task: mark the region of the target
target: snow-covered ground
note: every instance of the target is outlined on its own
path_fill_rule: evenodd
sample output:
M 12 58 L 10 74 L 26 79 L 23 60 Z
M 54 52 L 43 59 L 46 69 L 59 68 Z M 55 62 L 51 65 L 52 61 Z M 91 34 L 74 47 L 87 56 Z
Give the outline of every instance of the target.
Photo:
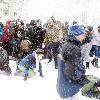
M 0 100 L 62 100 L 59 96 L 56 91 L 57 74 L 57 69 L 54 69 L 54 65 L 53 61 L 48 64 L 48 60 L 45 60 L 41 61 L 43 67 L 43 71 L 44 77 L 40 77 L 39 75 L 35 76 L 34 77 L 29 79 L 26 81 L 24 81 L 22 77 L 18 76 L 14 76 L 14 74 L 16 67 L 16 62 L 11 60 L 10 61 L 10 66 L 12 69 L 12 74 L 11 76 L 1 75 L 0 76 Z M 93 100 L 95 99 L 90 99 L 82 96 L 80 90 L 76 95 L 71 98 L 63 99 L 66 100 Z M 87 74 L 91 75 L 90 74 L 100 77 L 100 69 L 97 69 L 91 66 L 89 70 L 88 68 L 86 74 Z

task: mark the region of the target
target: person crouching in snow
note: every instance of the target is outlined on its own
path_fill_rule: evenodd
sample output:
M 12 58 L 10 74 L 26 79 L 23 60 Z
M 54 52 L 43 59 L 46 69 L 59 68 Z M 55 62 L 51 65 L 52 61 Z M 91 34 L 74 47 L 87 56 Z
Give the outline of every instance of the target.
M 83 61 L 81 55 L 81 48 L 80 48 L 84 39 L 86 38 L 85 33 L 86 33 L 85 29 L 81 25 L 75 24 L 69 27 L 69 29 L 67 39 L 63 46 L 62 47 L 62 54 L 59 54 L 58 57 L 58 70 L 57 87 L 57 91 L 60 97 L 62 98 L 66 98 L 70 97 L 71 99 L 72 100 L 72 96 L 73 96 L 78 92 L 81 87 L 81 86 L 85 84 L 85 82 L 88 82 L 86 77 L 85 76 L 85 66 L 83 65 Z
M 38 58 L 35 51 L 30 50 L 30 40 L 29 42 L 28 38 L 26 38 L 22 40 L 20 44 L 21 52 L 19 55 L 18 63 L 17 66 L 18 64 L 15 75 L 20 75 L 20 73 L 23 77 L 24 75 L 24 80 L 27 80 L 28 77 L 33 77 L 31 76 L 35 75 L 34 69 L 36 69 L 37 66 L 40 67 L 39 68 L 38 73 L 39 71 L 41 78 L 43 76 L 42 72 L 42 68 L 41 64 L 38 60 Z M 38 65 L 36 66 L 36 63 L 38 63 Z
M 36 67 L 38 66 L 39 67 L 38 70 L 39 68 L 38 72 L 39 72 L 41 77 L 43 77 L 42 71 L 42 67 L 40 62 L 36 60 L 38 60 L 37 56 L 36 58 L 36 53 L 34 50 L 32 53 L 28 54 L 25 58 L 21 59 L 20 60 L 18 64 L 17 69 L 15 75 L 22 75 L 24 78 L 24 80 L 27 80 L 28 77 L 31 77 L 35 75 L 37 73 L 33 70 L 38 69 Z M 36 64 L 37 62 L 38 64 L 39 65 Z

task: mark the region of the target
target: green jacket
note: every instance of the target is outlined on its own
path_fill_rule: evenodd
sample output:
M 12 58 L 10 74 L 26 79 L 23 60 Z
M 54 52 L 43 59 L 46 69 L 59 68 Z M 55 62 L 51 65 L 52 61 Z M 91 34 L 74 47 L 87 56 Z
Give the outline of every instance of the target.
M 62 30 L 56 25 L 55 25 L 51 28 L 47 27 L 46 33 L 45 36 L 44 43 L 48 43 L 47 44 L 52 42 L 56 42 L 60 41 L 63 37 Z
M 91 90 L 94 98 L 95 96 L 96 98 L 97 93 L 100 93 L 100 90 L 99 92 L 95 85 L 96 81 L 99 80 L 97 77 L 90 75 L 91 76 L 87 76 L 87 77 L 90 82 L 89 83 L 84 85 L 82 89 L 82 91 L 81 91 L 83 96 L 88 96 L 88 94 Z

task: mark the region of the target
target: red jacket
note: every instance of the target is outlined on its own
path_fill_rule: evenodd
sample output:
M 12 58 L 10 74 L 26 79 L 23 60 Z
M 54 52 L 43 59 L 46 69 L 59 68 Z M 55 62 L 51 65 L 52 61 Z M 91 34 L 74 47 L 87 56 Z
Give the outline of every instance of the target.
M 6 44 L 5 43 L 7 42 L 8 36 L 9 35 L 8 28 L 9 28 L 12 21 L 10 20 L 8 20 L 6 26 L 4 26 L 4 33 L 2 37 L 2 46 L 4 49 Z

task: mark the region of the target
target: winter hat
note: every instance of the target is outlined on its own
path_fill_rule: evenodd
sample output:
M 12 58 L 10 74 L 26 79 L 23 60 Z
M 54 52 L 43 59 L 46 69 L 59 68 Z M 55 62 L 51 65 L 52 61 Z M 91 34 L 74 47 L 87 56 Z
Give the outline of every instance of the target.
M 8 20 L 7 23 L 9 26 L 13 21 L 12 20 Z
M 85 34 L 86 33 L 85 28 L 81 25 L 75 24 L 69 27 L 68 35 L 69 34 L 70 35 L 77 36 L 83 34 Z

